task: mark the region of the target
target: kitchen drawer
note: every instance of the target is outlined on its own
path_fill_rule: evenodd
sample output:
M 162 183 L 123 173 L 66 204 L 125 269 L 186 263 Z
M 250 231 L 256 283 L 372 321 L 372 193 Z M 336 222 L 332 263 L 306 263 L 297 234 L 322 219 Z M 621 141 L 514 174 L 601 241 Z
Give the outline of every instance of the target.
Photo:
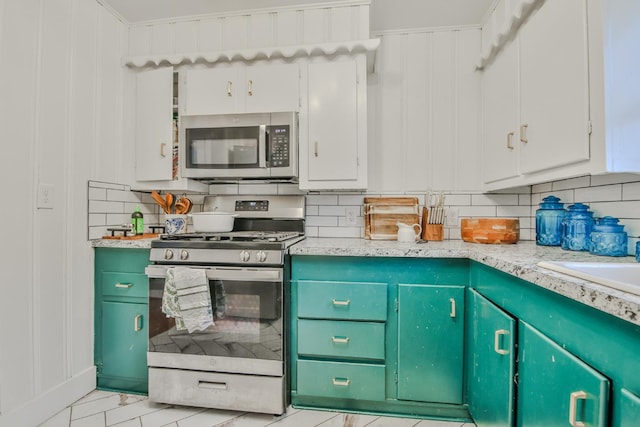
M 298 317 L 305 318 L 360 320 L 385 321 L 387 317 L 387 285 L 383 283 L 314 281 L 301 280 L 296 282 L 298 287 Z
M 297 360 L 297 391 L 298 395 L 328 397 L 383 401 L 385 397 L 385 365 L 372 365 L 352 363 L 324 362 L 307 360 Z
M 385 323 L 320 320 L 298 320 L 298 354 L 306 356 L 322 356 L 384 360 L 385 354 L 384 350 L 385 342 Z
M 146 298 L 148 294 L 148 277 L 143 273 L 104 272 L 102 272 L 102 292 L 103 297 L 113 296 L 120 297 L 137 297 Z

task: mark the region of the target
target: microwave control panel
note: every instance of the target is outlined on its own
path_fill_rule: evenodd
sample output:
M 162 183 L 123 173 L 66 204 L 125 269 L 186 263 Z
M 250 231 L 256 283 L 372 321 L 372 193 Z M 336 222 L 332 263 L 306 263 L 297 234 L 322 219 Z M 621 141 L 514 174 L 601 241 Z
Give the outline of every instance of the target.
M 289 141 L 290 125 L 272 125 L 268 127 L 269 141 L 269 151 L 270 167 L 286 167 L 290 166 L 290 145 Z

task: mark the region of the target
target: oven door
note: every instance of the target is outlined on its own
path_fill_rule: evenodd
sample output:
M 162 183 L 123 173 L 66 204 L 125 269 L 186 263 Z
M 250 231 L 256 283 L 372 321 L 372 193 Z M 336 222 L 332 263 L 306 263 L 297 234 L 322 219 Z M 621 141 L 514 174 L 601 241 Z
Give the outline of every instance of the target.
M 162 309 L 162 299 L 168 266 L 150 265 L 146 270 L 149 281 L 149 344 L 147 358 L 149 366 L 262 375 L 284 375 L 283 352 L 284 345 L 283 324 L 283 268 L 262 268 L 193 266 L 205 270 L 208 280 L 214 325 L 202 331 L 189 333 L 185 330 L 177 330 L 174 319 L 166 316 Z

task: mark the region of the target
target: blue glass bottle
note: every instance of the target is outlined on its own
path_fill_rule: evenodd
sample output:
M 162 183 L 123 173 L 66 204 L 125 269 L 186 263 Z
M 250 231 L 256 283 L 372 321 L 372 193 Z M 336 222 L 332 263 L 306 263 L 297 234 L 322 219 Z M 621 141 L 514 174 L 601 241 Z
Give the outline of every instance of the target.
M 560 246 L 562 238 L 562 220 L 565 213 L 564 204 L 559 202 L 559 198 L 555 196 L 546 196 L 539 205 L 540 206 L 536 213 L 536 242 L 538 245 L 551 246 Z
M 640 241 L 637 241 L 635 247 L 635 255 L 636 261 L 640 262 Z
M 593 216 L 593 212 L 589 211 L 589 206 L 581 203 L 577 203 L 567 207 L 567 209 L 562 221 L 562 236 L 561 247 L 566 250 L 583 251 L 589 251 L 590 245 L 590 236 L 594 223 Z
M 610 216 L 606 216 L 597 220 L 594 225 L 591 234 L 590 253 L 595 255 L 614 256 L 626 256 L 628 243 L 627 234 L 624 230 L 624 226 L 618 224 L 619 219 Z

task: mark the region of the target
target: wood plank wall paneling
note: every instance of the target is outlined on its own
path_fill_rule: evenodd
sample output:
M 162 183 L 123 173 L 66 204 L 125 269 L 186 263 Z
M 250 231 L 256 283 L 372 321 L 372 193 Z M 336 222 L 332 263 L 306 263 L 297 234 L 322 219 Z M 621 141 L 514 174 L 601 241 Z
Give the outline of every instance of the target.
M 0 82 L 3 101 L 0 105 L 3 119 L 10 125 L 1 127 L 4 154 L 9 160 L 0 171 L 15 208 L 3 211 L 3 222 L 15 225 L 4 230 L 4 238 L 11 242 L 11 250 L 3 259 L 3 283 L 8 285 L 0 302 L 0 337 L 3 347 L 0 357 L 0 425 L 36 425 L 91 390 L 95 383 L 92 348 L 93 280 L 93 250 L 87 243 L 87 180 L 116 180 L 122 173 L 121 159 L 124 154 L 122 132 L 124 73 L 120 58 L 126 53 L 126 26 L 95 1 L 79 0 L 3 0 L 0 4 L 0 61 L 7 66 L 0 68 Z M 53 209 L 40 209 L 36 207 L 38 182 L 53 185 Z
M 128 30 L 128 56 L 140 56 L 253 48 L 271 46 L 282 46 L 365 39 L 369 38 L 369 5 L 360 4 L 331 7 L 321 7 L 313 6 L 305 9 L 285 8 L 272 11 L 251 11 L 225 16 L 209 16 L 150 23 L 133 24 Z
M 370 125 L 370 192 L 423 192 L 429 189 L 452 191 L 480 191 L 480 163 L 478 159 L 480 143 L 480 79 L 473 62 L 480 48 L 480 28 L 381 34 L 381 44 L 376 57 L 376 75 L 370 88 L 375 99 L 372 104 L 375 109 L 375 122 Z

